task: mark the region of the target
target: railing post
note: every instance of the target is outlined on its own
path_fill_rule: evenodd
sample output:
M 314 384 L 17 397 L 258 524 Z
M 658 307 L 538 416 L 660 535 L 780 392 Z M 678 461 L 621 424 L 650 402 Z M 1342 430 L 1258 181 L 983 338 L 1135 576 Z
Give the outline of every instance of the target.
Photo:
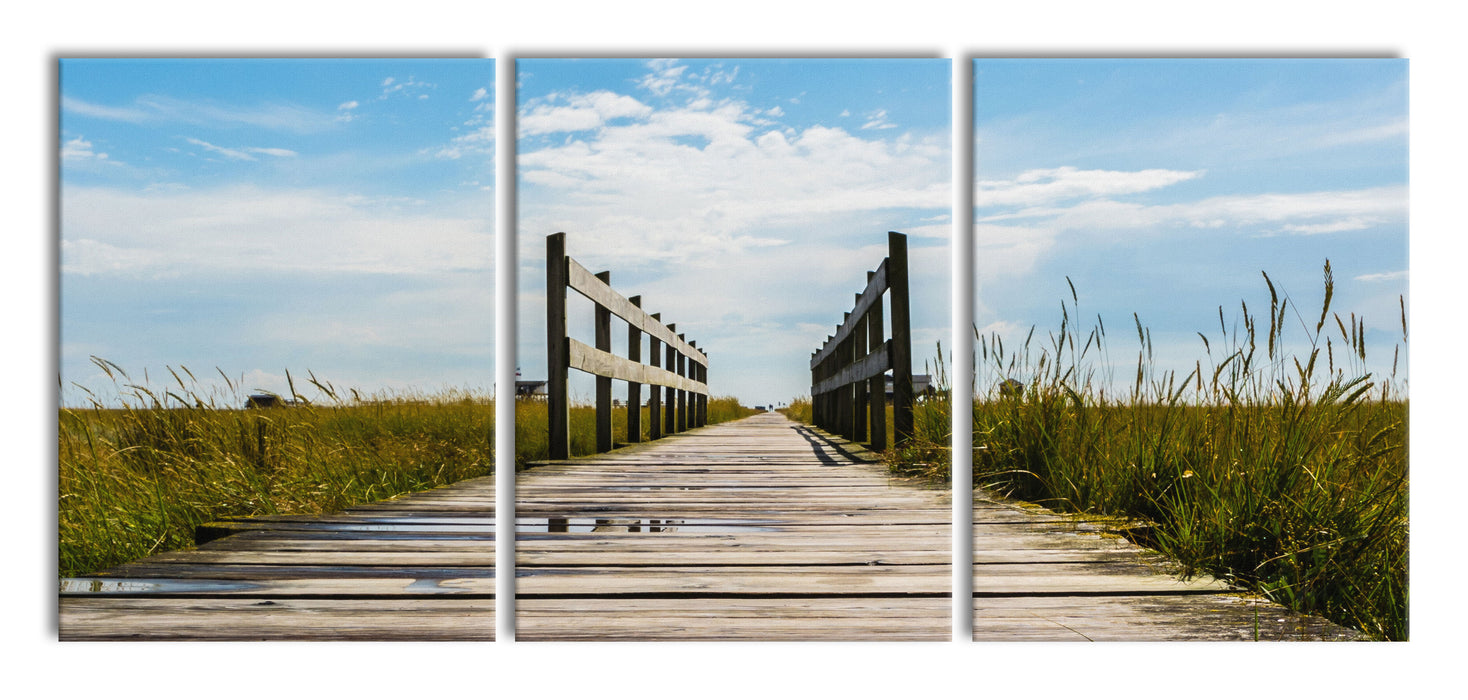
M 678 431 L 677 424 L 677 412 L 676 391 L 675 387 L 665 387 L 665 394 L 666 403 L 665 408 L 665 426 L 666 434 L 672 434 Z M 676 363 L 676 358 L 680 356 L 673 344 L 666 344 L 666 361 L 665 368 L 671 372 L 675 371 Z M 669 330 L 674 331 L 677 324 L 666 324 Z
M 548 370 L 547 393 L 549 438 L 548 455 L 550 459 L 568 459 L 569 454 L 568 351 L 566 328 L 566 294 L 569 270 L 565 250 L 565 233 L 559 232 L 547 237 L 546 249 Z
M 895 442 L 900 446 L 912 437 L 914 424 L 913 409 L 912 362 L 908 273 L 906 235 L 896 232 L 889 232 L 888 281 L 892 314 L 892 357 L 894 388 L 894 426 Z
M 677 428 L 679 432 L 685 432 L 689 427 L 688 422 L 687 391 L 683 389 L 678 389 L 676 394 L 677 400 Z M 689 359 L 681 352 L 676 356 L 677 367 L 676 372 L 679 376 L 687 377 L 687 366 Z M 678 334 L 679 340 L 685 340 L 684 334 Z
M 887 448 L 886 429 L 886 401 L 885 374 L 879 373 L 868 380 L 870 435 L 870 448 L 881 453 Z M 871 306 L 866 319 L 869 350 L 879 347 L 885 339 L 885 330 L 882 304 L 879 302 Z M 869 281 L 875 273 L 868 273 Z
M 811 419 L 814 425 L 819 425 L 819 396 L 815 390 L 819 382 L 819 371 L 820 367 L 818 363 L 817 365 L 811 368 L 811 395 L 810 397 L 812 414 Z M 812 353 L 812 362 L 819 352 L 817 351 Z
M 837 409 L 835 433 L 850 440 L 851 429 L 852 399 L 851 388 L 850 384 L 842 384 L 836 388 Z M 838 371 L 850 366 L 852 362 L 850 335 L 838 343 L 834 355 L 837 359 Z M 851 312 L 844 312 L 842 326 L 849 322 Z
M 697 415 L 697 422 L 699 427 L 707 426 L 707 414 L 709 395 L 707 389 L 699 396 Z M 708 354 L 706 349 L 702 351 L 706 360 L 698 365 L 698 381 L 707 387 L 708 383 L 708 364 L 707 366 Z
M 635 382 L 628 382 L 627 444 L 632 444 L 640 442 L 641 430 L 641 383 Z M 636 324 L 628 322 L 628 359 L 640 363 L 641 357 L 642 333 Z M 641 298 L 640 295 L 627 299 L 634 307 L 641 308 Z
M 831 430 L 833 408 L 832 403 L 834 394 L 829 390 L 821 394 L 820 409 L 820 419 L 817 425 L 827 431 Z M 820 378 L 822 382 L 832 374 L 832 356 L 828 355 L 820 364 Z M 828 336 L 823 348 L 830 343 L 833 336 Z
M 867 414 L 868 400 L 866 388 L 867 380 L 859 380 L 853 383 L 852 439 L 855 443 L 867 443 Z M 866 325 L 867 315 L 863 313 L 856 321 L 851 333 L 853 361 L 862 359 L 868 354 Z M 857 293 L 853 304 L 858 303 L 862 295 Z M 873 273 L 868 272 L 868 281 Z
M 596 427 L 596 448 L 598 452 L 606 452 L 613 449 L 612 423 L 612 379 L 608 377 L 596 376 L 595 381 Z M 604 352 L 611 352 L 610 319 L 610 310 L 598 304 L 595 307 L 595 348 Z M 595 277 L 604 283 L 609 283 L 610 271 L 597 272 Z
M 650 439 L 659 439 L 663 436 L 661 408 L 662 404 L 660 386 L 652 385 L 649 392 L 649 431 Z M 662 343 L 657 336 L 649 335 L 649 364 L 654 367 L 661 367 Z M 660 320 L 660 313 L 652 314 L 652 318 Z
M 700 427 L 699 418 L 699 400 L 700 396 L 697 392 L 689 391 L 688 396 L 689 413 L 688 424 L 689 429 Z M 691 355 L 688 359 L 688 364 L 687 371 L 689 378 L 695 381 L 699 381 L 699 371 L 700 365 Z M 696 342 L 690 341 L 689 345 L 697 350 L 698 348 Z

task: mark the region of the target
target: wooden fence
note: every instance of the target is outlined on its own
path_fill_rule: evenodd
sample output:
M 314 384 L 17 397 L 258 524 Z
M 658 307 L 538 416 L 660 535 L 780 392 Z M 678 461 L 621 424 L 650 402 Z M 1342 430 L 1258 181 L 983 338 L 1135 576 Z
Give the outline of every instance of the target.
M 813 419 L 817 426 L 857 442 L 866 442 L 875 450 L 886 450 L 886 400 L 885 373 L 891 369 L 893 382 L 893 430 L 895 443 L 902 444 L 911 437 L 913 429 L 913 400 L 909 294 L 906 235 L 890 231 L 888 237 L 889 255 L 875 271 L 867 273 L 867 286 L 856 298 L 854 309 L 845 315 L 843 322 L 811 358 Z M 890 339 L 885 333 L 882 296 L 888 292 L 892 319 Z
M 653 439 L 707 424 L 707 356 L 672 325 L 662 323 L 660 315 L 643 312 L 640 296 L 624 297 L 609 287 L 610 272 L 594 274 L 566 255 L 564 232 L 547 236 L 547 296 L 549 459 L 569 458 L 569 423 L 568 370 L 572 368 L 596 375 L 596 450 L 601 453 L 612 449 L 612 379 L 628 381 L 627 414 L 627 442 L 639 442 L 641 434 L 642 385 L 649 385 L 649 435 Z M 566 305 L 568 288 L 579 293 L 595 303 L 595 346 L 589 346 L 567 336 Z M 616 315 L 628 323 L 628 358 L 611 353 L 611 315 Z M 642 362 L 642 335 L 647 334 L 648 362 Z

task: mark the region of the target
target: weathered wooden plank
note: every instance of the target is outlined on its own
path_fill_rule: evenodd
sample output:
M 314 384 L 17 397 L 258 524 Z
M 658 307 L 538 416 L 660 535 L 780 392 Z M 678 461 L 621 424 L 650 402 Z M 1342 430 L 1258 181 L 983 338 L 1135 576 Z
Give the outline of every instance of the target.
M 904 550 L 867 548 L 841 550 L 819 549 L 714 549 L 703 551 L 679 549 L 632 551 L 590 551 L 568 550 L 540 551 L 517 551 L 517 565 L 527 567 L 619 567 L 642 566 L 678 567 L 751 566 L 847 565 L 858 566 L 881 565 L 905 566 L 912 565 L 947 565 L 951 554 L 933 549 Z
M 952 600 L 940 597 L 918 598 L 842 598 L 713 599 L 709 598 L 652 599 L 527 599 L 517 602 L 517 640 L 777 640 L 781 641 L 812 640 L 948 640 Z
M 573 259 L 568 259 L 568 285 L 594 302 L 605 307 L 612 313 L 656 338 L 662 343 L 675 349 L 679 353 L 706 363 L 708 358 L 700 351 L 679 337 L 666 325 L 630 302 Z
M 167 553 L 151 556 L 146 560 L 153 565 L 179 564 L 229 564 L 306 565 L 354 567 L 494 567 L 495 553 L 481 542 L 478 548 L 457 548 L 444 551 L 431 551 L 432 542 L 417 541 L 423 546 L 416 550 L 393 549 L 388 551 L 347 549 L 318 549 L 303 551 L 230 550 L 209 549 Z
M 246 580 L 221 579 L 84 577 L 61 579 L 59 593 L 64 596 L 153 597 L 163 596 L 220 597 L 360 597 L 456 595 L 493 596 L 495 589 L 494 577 L 425 578 L 385 576 L 375 577 L 366 574 L 352 578 L 289 578 Z
M 569 366 L 573 368 L 603 377 L 642 384 L 654 385 L 699 393 L 707 393 L 707 387 L 701 383 L 661 368 L 636 362 L 586 345 L 572 338 L 567 338 Z
M 875 272 L 870 274 L 866 286 L 859 296 L 852 311 L 845 321 L 839 325 L 835 333 L 812 358 L 809 368 L 813 369 L 835 352 L 837 346 L 849 335 L 854 332 L 858 324 L 850 319 L 861 319 L 871 308 L 879 307 L 882 295 L 888 289 L 888 262 L 885 258 Z
M 1237 595 L 1150 595 L 1142 596 L 1075 596 L 976 598 L 974 602 L 974 641 L 1246 641 L 1345 640 L 1362 639 L 1362 634 L 1329 623 L 1320 618 L 1294 613 L 1269 601 Z
M 884 341 L 877 348 L 840 370 L 836 374 L 821 381 L 812 391 L 819 393 L 824 393 L 836 390 L 844 386 L 884 375 L 886 371 L 892 368 L 890 349 L 890 343 Z
M 368 599 L 356 600 L 263 598 L 207 599 L 134 599 L 63 597 L 60 602 L 60 639 L 64 641 L 183 640 L 246 641 L 315 640 L 450 641 L 493 640 L 495 628 L 494 601 L 486 599 Z

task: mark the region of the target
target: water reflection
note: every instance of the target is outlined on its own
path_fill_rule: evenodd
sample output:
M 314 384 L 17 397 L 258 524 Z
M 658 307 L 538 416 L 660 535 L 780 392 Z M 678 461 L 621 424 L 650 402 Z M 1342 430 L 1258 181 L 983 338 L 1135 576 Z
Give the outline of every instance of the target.
M 628 518 L 527 518 L 517 519 L 516 532 L 576 533 L 581 532 L 614 533 L 716 533 L 758 531 L 773 531 L 779 528 L 764 526 L 767 524 L 745 521 L 710 519 L 650 519 Z
M 200 579 L 132 579 L 110 578 L 62 578 L 60 582 L 60 594 L 83 594 L 87 593 L 106 594 L 193 594 L 216 593 L 247 590 L 253 588 L 254 584 L 246 582 Z

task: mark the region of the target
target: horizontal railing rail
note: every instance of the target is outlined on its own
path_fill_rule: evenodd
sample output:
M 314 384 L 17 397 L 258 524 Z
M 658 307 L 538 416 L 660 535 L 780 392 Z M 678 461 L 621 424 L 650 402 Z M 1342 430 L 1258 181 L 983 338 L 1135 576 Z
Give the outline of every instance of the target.
M 642 386 L 649 386 L 649 435 L 653 439 L 707 424 L 707 354 L 676 331 L 676 324 L 663 324 L 659 314 L 649 314 L 641 308 L 641 296 L 625 297 L 610 287 L 610 272 L 592 273 L 566 254 L 564 232 L 547 236 L 547 300 L 549 456 L 552 460 L 569 458 L 569 369 L 575 369 L 596 376 L 596 448 L 599 453 L 612 449 L 612 380 L 628 382 L 627 415 L 627 442 L 641 441 Z M 568 290 L 574 290 L 595 304 L 595 345 L 588 345 L 567 334 L 566 305 Z M 612 353 L 610 318 L 614 315 L 626 321 L 628 328 L 627 358 Z M 642 360 L 643 335 L 648 346 L 647 363 Z
M 852 311 L 846 313 L 838 328 L 812 356 L 810 364 L 813 419 L 817 426 L 857 442 L 865 442 L 878 451 L 886 449 L 886 372 L 892 372 L 893 433 L 896 444 L 903 444 L 912 436 L 914 394 L 912 385 L 910 313 L 906 235 L 889 231 L 888 240 L 889 254 L 875 270 L 868 272 L 866 289 L 856 295 Z M 891 310 L 891 335 L 887 335 L 884 325 L 884 293 Z

